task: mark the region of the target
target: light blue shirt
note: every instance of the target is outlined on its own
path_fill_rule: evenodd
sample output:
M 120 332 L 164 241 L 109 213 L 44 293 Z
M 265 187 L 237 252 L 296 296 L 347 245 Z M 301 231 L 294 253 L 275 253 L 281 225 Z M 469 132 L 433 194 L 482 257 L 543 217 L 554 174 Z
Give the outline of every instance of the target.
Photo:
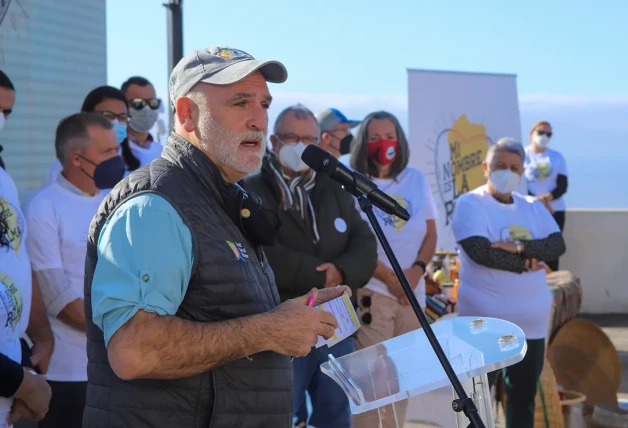
M 98 239 L 98 261 L 96 266 L 91 289 L 93 321 L 103 332 L 106 346 L 117 330 L 140 310 L 164 316 L 176 313 L 186 293 L 191 274 L 193 259 L 192 240 L 190 231 L 172 205 L 163 198 L 153 193 L 144 193 L 133 197 L 119 206 L 103 226 Z

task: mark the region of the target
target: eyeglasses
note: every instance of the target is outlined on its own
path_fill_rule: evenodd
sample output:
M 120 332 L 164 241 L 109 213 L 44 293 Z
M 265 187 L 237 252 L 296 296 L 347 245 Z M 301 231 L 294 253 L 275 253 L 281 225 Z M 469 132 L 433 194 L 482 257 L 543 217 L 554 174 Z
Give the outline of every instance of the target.
M 129 114 L 125 113 L 117 114 L 110 111 L 102 111 L 100 113 L 112 122 L 117 119 L 120 123 L 127 123 L 128 121 L 131 117 Z
M 285 134 L 277 134 L 277 137 L 285 144 L 295 144 L 301 141 L 306 144 L 317 144 L 319 139 L 318 137 L 314 136 L 301 136 L 291 133 L 287 133 Z
M 369 309 L 371 306 L 371 296 L 363 296 L 360 303 L 362 307 L 362 308 Z M 371 311 L 369 311 L 362 314 L 361 319 L 362 323 L 369 325 L 372 321 L 372 316 L 370 312 Z
M 325 132 L 329 134 L 334 138 L 341 140 L 347 135 L 351 132 L 347 129 L 331 129 L 333 130 L 325 131 Z M 337 136 L 336 133 L 340 133 L 342 135 L 343 132 L 344 134 L 344 136 L 342 137 Z
M 147 105 L 153 110 L 158 110 L 161 104 L 161 99 L 156 98 L 148 99 L 137 98 L 129 101 L 129 105 L 136 110 L 141 110 Z
M 537 134 L 541 136 L 546 135 L 547 135 L 548 138 L 551 138 L 553 133 L 550 131 L 551 132 L 542 131 L 538 130 L 537 133 Z

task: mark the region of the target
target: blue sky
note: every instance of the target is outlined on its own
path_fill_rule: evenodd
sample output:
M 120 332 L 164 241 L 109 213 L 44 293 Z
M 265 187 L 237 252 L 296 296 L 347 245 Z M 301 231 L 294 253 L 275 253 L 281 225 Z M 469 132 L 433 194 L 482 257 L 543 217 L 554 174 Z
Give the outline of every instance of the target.
M 281 92 L 326 92 L 348 94 L 381 93 L 406 93 L 406 68 L 424 68 L 515 73 L 519 75 L 519 92 L 524 93 L 603 95 L 628 94 L 628 81 L 622 71 L 628 66 L 627 43 L 628 2 L 606 0 L 603 7 L 595 7 L 589 2 L 558 1 L 548 2 L 535 1 L 521 2 L 451 0 L 446 2 L 415 0 L 397 0 L 384 3 L 376 0 L 323 0 L 304 2 L 289 0 L 241 0 L 230 2 L 184 0 L 184 52 L 210 45 L 228 45 L 242 49 L 260 58 L 278 59 L 285 63 L 290 73 L 289 81 L 281 87 Z M 130 72 L 137 71 L 146 74 L 149 79 L 165 86 L 167 74 L 166 13 L 162 0 L 107 0 L 109 79 L 111 83 L 121 83 Z M 142 43 L 142 50 L 133 47 L 134 43 L 151 38 L 153 43 Z
M 569 193 L 576 206 L 611 206 L 628 207 L 628 192 L 619 182 L 628 159 L 628 53 L 628 2 L 609 0 L 597 5 L 585 1 L 520 2 L 451 0 L 444 2 L 417 0 L 378 1 L 374 0 L 323 0 L 304 2 L 283 0 L 220 2 L 197 0 L 184 0 L 184 52 L 212 45 L 226 45 L 244 50 L 259 58 L 280 60 L 288 67 L 289 79 L 284 85 L 270 85 L 277 102 L 271 112 L 271 119 L 284 105 L 300 101 L 314 110 L 333 105 L 360 119 L 371 110 L 386 108 L 407 122 L 407 68 L 508 73 L 517 74 L 523 130 L 527 131 L 532 122 L 542 117 L 554 122 L 554 146 L 563 152 L 578 173 L 573 182 L 582 191 Z M 107 0 L 108 62 L 108 83 L 118 87 L 129 75 L 143 75 L 153 82 L 163 98 L 167 96 L 167 52 L 166 11 L 161 0 Z M 587 195 L 601 187 L 608 191 L 608 201 L 592 203 Z

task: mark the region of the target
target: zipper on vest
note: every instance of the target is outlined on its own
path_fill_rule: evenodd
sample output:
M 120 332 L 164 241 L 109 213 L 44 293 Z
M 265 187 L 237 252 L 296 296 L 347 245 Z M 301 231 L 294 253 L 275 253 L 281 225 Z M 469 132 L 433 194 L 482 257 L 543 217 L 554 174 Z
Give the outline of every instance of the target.
M 268 276 L 264 264 L 261 247 L 253 243 L 249 238 L 242 224 L 240 218 L 240 223 L 239 228 L 245 236 L 251 245 L 253 247 L 260 266 L 265 275 Z M 241 194 L 240 195 L 238 206 L 238 214 L 242 211 L 244 196 L 245 195 Z
M 260 245 L 253 243 L 244 229 L 241 224 L 239 228 L 249 243 L 254 249 L 254 252 L 257 259 L 260 267 L 266 279 L 266 286 L 264 290 L 271 302 L 275 302 L 272 290 L 270 289 L 274 284 L 271 283 L 269 275 L 265 265 L 264 260 L 263 251 Z M 244 198 L 243 195 L 240 195 L 239 206 L 238 214 L 241 212 Z

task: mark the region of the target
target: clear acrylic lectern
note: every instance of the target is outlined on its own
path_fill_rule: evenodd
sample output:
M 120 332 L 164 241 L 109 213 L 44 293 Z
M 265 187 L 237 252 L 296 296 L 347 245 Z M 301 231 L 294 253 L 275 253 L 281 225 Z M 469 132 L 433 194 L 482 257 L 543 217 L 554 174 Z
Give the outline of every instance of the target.
M 352 414 L 357 414 L 372 410 L 447 386 L 450 382 L 422 329 L 419 329 L 339 358 L 329 355 L 330 361 L 321 365 L 321 370 L 339 384 L 349 399 Z M 485 377 L 487 373 L 512 365 L 522 360 L 527 350 L 524 332 L 517 326 L 501 319 L 469 317 L 454 317 L 431 324 L 432 328 L 451 365 L 470 397 L 474 399 L 483 421 L 487 427 L 494 427 L 489 385 Z M 456 415 L 459 427 L 466 427 L 469 422 L 462 412 Z

